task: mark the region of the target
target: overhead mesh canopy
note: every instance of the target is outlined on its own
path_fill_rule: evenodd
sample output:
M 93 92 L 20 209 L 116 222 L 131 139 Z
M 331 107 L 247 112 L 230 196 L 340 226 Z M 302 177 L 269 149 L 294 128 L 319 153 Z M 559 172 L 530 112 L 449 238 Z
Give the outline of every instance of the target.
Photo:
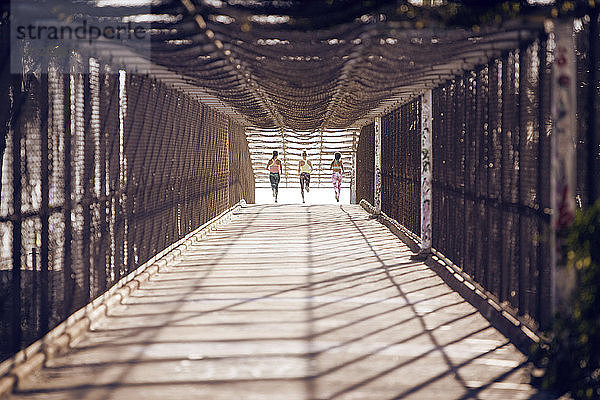
M 302 149 L 307 148 L 312 158 L 321 160 L 329 158 L 333 150 L 352 151 L 353 132 L 383 114 L 409 101 L 426 89 L 435 87 L 452 77 L 537 37 L 543 29 L 543 17 L 563 12 L 566 7 L 554 7 L 551 1 L 484 1 L 414 0 L 409 1 L 189 0 L 96 0 L 92 9 L 100 17 L 122 14 L 123 7 L 127 7 L 131 18 L 140 21 L 151 20 L 152 32 L 151 73 L 188 92 L 226 113 L 248 128 L 256 173 L 260 180 L 268 150 L 278 149 L 286 161 L 286 170 L 292 168 Z M 576 13 L 581 2 L 573 2 L 567 11 Z M 125 59 L 130 67 L 135 65 L 135 59 Z M 150 3 L 152 15 L 145 14 Z M 336 140 L 341 144 L 337 147 L 331 144 Z
M 251 0 L 153 0 L 153 12 L 164 19 L 155 18 L 152 54 L 153 61 L 185 77 L 186 81 L 201 87 L 231 106 L 246 119 L 250 126 L 265 128 L 278 127 L 306 131 L 328 128 L 360 127 L 374 116 L 405 102 L 427 88 L 433 87 L 460 72 L 518 45 L 543 27 L 538 18 L 495 28 L 441 28 L 433 16 L 446 12 L 450 2 L 434 1 L 432 6 L 417 5 L 424 2 L 277 1 L 259 2 Z M 356 7 L 357 3 L 373 4 L 384 3 L 381 7 Z M 329 18 L 337 24 L 327 24 Z

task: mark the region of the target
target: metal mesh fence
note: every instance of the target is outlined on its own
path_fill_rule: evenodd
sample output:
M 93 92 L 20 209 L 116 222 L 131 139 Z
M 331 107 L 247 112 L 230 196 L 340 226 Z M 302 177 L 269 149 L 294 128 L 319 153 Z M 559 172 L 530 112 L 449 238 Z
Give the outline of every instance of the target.
M 374 190 L 374 140 L 375 128 L 373 123 L 363 127 L 361 130 L 357 147 L 356 162 L 356 199 L 358 203 L 363 199 L 367 200 L 370 204 L 373 204 Z
M 400 223 L 413 232 L 420 232 L 420 173 L 421 169 L 420 160 L 421 143 L 420 139 L 421 129 L 420 98 L 403 105 L 382 118 L 382 211 Z
M 229 204 L 236 204 L 239 200 L 244 199 L 249 203 L 255 203 L 255 177 L 244 127 L 233 122 L 229 122 Z
M 2 114 L 2 181 L 0 207 L 0 360 L 31 343 L 157 253 L 243 198 L 254 202 L 254 177 L 243 127 L 185 94 L 147 76 L 126 74 L 96 60 L 72 57 L 73 71 L 80 70 L 76 63 L 89 63 L 89 73 L 58 74 L 51 64 L 47 74 L 1 75 L 2 97 L 10 99 Z
M 551 128 L 550 97 L 550 67 L 547 37 L 542 36 L 523 42 L 516 48 L 433 89 L 433 216 L 433 247 L 470 275 L 479 285 L 506 307 L 510 308 L 532 327 L 547 327 L 551 321 L 550 296 L 550 140 Z M 382 210 L 415 233 L 419 235 L 419 120 L 417 99 L 382 117 Z M 598 198 L 600 183 L 598 176 L 599 155 L 598 122 L 600 108 L 598 45 L 598 12 L 575 23 L 578 84 L 577 200 L 580 207 L 585 207 Z M 357 198 L 373 199 L 374 124 L 362 128 L 357 155 Z
M 513 308 L 534 326 L 548 326 L 550 319 L 550 251 L 548 244 L 550 214 L 550 67 L 547 57 L 545 37 L 527 43 L 484 66 L 451 81 L 434 90 L 433 209 L 433 245 L 463 269 L 506 306 Z M 596 197 L 589 192 L 597 192 L 599 182 L 587 176 L 594 173 L 593 161 L 588 156 L 591 150 L 586 141 L 590 140 L 589 124 L 593 124 L 597 116 L 588 110 L 598 106 L 598 92 L 589 90 L 589 85 L 597 85 L 588 51 L 590 44 L 590 23 L 584 21 L 577 35 L 579 106 L 578 114 L 577 197 L 579 206 L 586 206 Z
M 504 305 L 514 310 L 533 326 L 547 327 L 551 319 L 549 226 L 550 220 L 550 72 L 546 37 L 528 42 L 481 67 L 454 79 L 434 90 L 433 171 L 433 246 L 462 268 Z M 589 85 L 597 86 L 598 63 L 590 48 L 598 45 L 597 17 L 591 22 L 584 19 L 576 34 L 578 81 L 577 201 L 580 207 L 589 205 L 597 195 L 600 182 L 588 176 L 595 175 L 593 151 L 589 143 L 594 141 L 597 134 L 590 126 L 597 126 L 597 113 L 590 111 L 598 108 L 598 91 L 590 90 Z
M 549 281 L 548 270 L 550 253 L 544 239 L 548 235 L 549 213 L 549 139 L 547 135 L 549 108 L 540 99 L 549 82 L 549 73 L 543 40 L 536 40 L 506 54 L 435 89 L 433 93 L 434 128 L 433 135 L 433 245 L 479 283 L 502 303 L 517 310 L 525 318 L 545 324 L 548 320 Z

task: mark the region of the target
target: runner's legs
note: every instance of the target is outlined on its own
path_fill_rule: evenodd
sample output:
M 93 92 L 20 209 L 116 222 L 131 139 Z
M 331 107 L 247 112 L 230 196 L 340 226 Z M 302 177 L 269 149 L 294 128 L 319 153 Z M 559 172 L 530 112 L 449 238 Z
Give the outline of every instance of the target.
M 305 179 L 305 189 L 308 194 L 309 192 L 310 178 L 310 174 L 308 173 L 304 173 L 306 174 Z
M 278 190 L 278 185 L 280 181 L 280 174 L 278 173 L 270 173 L 269 177 L 271 185 L 273 192 L 273 196 L 275 200 L 275 202 L 277 202 Z
M 342 177 L 341 173 L 335 171 L 332 175 L 332 181 L 334 188 L 334 190 L 336 201 L 340 202 L 339 201 L 341 186 Z
M 307 172 L 302 172 L 300 175 L 300 183 L 301 193 L 303 201 L 304 203 L 304 191 L 305 189 L 307 193 L 309 192 L 310 174 L 306 173 Z

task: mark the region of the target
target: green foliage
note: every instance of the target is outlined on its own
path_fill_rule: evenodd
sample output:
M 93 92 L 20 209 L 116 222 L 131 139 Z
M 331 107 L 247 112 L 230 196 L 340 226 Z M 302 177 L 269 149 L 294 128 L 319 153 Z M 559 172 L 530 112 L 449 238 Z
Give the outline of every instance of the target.
M 574 399 L 600 399 L 600 200 L 593 207 L 577 214 L 574 224 L 564 236 L 564 254 L 567 260 L 568 268 L 575 269 L 577 284 L 573 296 L 570 311 L 567 315 L 558 315 L 548 342 L 538 346 L 534 353 L 534 361 L 547 370 L 541 380 L 543 388 L 555 390 L 561 394 L 569 392 Z

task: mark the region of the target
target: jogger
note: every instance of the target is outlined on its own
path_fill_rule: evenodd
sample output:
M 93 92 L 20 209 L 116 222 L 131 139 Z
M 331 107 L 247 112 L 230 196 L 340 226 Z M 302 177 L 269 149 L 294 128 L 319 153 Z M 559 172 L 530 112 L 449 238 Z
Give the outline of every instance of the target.
M 273 156 L 269 161 L 266 167 L 270 172 L 269 177 L 271 186 L 273 191 L 273 195 L 275 203 L 277 203 L 278 191 L 278 187 L 280 180 L 280 173 L 282 166 L 281 161 L 277 159 L 278 155 L 278 151 L 273 151 Z
M 337 202 L 339 202 L 341 187 L 342 179 L 344 171 L 343 164 L 341 160 L 341 153 L 336 152 L 334 158 L 330 166 L 333 172 L 332 175 L 332 181 L 334 188 L 335 197 Z
M 312 163 L 307 159 L 307 155 L 306 151 L 302 151 L 302 160 L 300 160 L 298 170 L 300 178 L 300 185 L 302 200 L 303 204 L 305 202 L 304 189 L 308 194 L 309 190 L 310 178 L 310 173 L 312 170 Z

